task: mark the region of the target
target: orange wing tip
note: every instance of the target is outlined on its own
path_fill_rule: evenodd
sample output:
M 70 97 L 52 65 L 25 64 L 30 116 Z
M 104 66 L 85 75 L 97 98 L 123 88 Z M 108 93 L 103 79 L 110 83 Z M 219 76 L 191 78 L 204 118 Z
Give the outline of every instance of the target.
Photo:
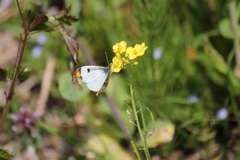
M 80 70 L 78 70 L 75 72 L 75 76 L 78 78 L 82 77 L 81 76 L 81 74 Z

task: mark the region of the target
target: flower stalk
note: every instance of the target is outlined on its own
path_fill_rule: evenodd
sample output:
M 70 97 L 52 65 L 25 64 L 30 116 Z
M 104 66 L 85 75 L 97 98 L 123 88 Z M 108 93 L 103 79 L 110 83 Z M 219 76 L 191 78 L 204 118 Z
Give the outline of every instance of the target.
M 141 128 L 140 122 L 138 116 L 137 108 L 136 107 L 134 97 L 134 93 L 132 92 L 134 92 L 132 84 L 130 84 L 130 93 L 132 106 L 134 118 L 136 122 L 137 128 L 140 135 L 141 140 L 143 143 L 143 148 L 145 155 L 146 159 L 149 160 L 150 160 L 150 156 L 149 151 L 147 146 L 146 137 Z M 143 122 L 144 130 L 146 130 L 145 122 L 143 118 Z M 141 109 L 140 107 L 140 112 L 143 114 L 141 110 Z M 144 116 L 142 115 L 141 115 L 142 117 Z
M 121 41 L 121 42 L 115 44 L 112 48 L 115 55 L 112 60 L 111 71 L 112 72 L 118 73 L 119 72 L 123 69 L 127 68 L 128 71 L 130 76 L 131 81 L 130 86 L 130 95 L 132 106 L 133 114 L 135 122 L 132 122 L 137 128 L 140 135 L 140 138 L 143 144 L 143 149 L 147 160 L 150 160 L 150 156 L 148 148 L 146 139 L 146 135 L 147 131 L 146 130 L 146 126 L 144 117 L 140 104 L 139 107 L 139 111 L 141 112 L 141 116 L 143 128 L 143 130 L 142 130 L 140 122 L 138 115 L 138 112 L 137 108 L 135 104 L 134 96 L 134 92 L 132 84 L 132 77 L 131 72 L 132 66 L 134 66 L 138 65 L 138 63 L 137 59 L 145 54 L 145 50 L 146 51 L 148 47 L 143 43 L 139 44 L 135 44 L 134 47 L 127 47 L 127 43 L 125 41 Z M 130 138 L 132 146 L 137 157 L 137 159 L 141 159 L 140 156 L 139 152 L 131 136 L 128 131 L 128 134 Z
M 137 148 L 130 133 L 129 132 L 128 128 L 126 126 L 126 129 L 130 138 L 130 141 L 134 151 L 138 160 L 141 160 L 141 158 Z

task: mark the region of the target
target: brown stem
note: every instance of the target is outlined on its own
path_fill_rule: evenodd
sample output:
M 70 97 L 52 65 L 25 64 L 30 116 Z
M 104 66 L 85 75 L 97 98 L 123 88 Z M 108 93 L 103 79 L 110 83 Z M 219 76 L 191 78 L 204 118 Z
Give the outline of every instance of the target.
M 7 92 L 6 97 L 6 104 L 3 110 L 3 112 L 0 119 L 0 131 L 2 130 L 8 113 L 10 103 L 12 100 L 12 96 L 13 98 L 15 84 L 17 79 L 20 67 L 20 65 L 22 58 L 23 53 L 25 45 L 27 39 L 27 35 L 25 34 L 24 36 L 20 36 L 20 39 L 18 49 L 17 56 L 15 64 L 15 67 L 13 75 L 10 86 Z
M 14 89 L 15 85 L 18 75 L 20 69 L 20 65 L 21 63 L 22 57 L 26 42 L 28 35 L 28 34 L 25 23 L 23 19 L 21 10 L 19 5 L 18 0 L 16 0 L 18 7 L 21 18 L 23 23 L 24 33 L 21 33 L 20 35 L 20 39 L 18 47 L 17 55 L 15 63 L 15 67 L 12 79 L 10 85 L 10 86 L 7 92 L 6 97 L 6 102 L 5 106 L 1 115 L 0 122 L 0 131 L 2 131 L 4 126 L 5 121 L 9 110 L 10 104 L 11 103 L 14 92 Z
M 128 139 L 129 137 L 126 129 L 126 125 L 124 124 L 123 120 L 120 115 L 120 113 L 116 106 L 112 100 L 110 96 L 106 95 L 106 100 L 109 105 L 110 108 L 114 116 L 113 116 L 115 120 L 119 126 L 123 134 L 124 138 Z
M 18 8 L 21 19 L 22 23 L 22 26 L 25 30 L 25 34 L 26 32 L 27 26 L 24 20 L 22 12 L 19 4 L 18 0 L 16 0 L 16 1 Z M 24 6 L 24 8 L 25 8 L 25 7 Z
M 95 61 L 93 59 L 90 55 L 87 49 L 80 38 L 78 38 L 78 42 L 79 46 L 82 51 L 82 52 L 87 60 L 88 64 L 91 65 L 96 65 Z

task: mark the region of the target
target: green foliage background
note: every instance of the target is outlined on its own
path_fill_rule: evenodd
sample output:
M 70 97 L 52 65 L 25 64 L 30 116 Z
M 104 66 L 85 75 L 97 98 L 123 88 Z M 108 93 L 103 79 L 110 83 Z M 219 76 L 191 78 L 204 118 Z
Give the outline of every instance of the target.
M 107 0 L 103 1 L 89 0 L 76 1 L 72 0 L 64 0 L 62 8 L 72 6 L 71 13 L 79 18 L 78 22 L 69 27 L 73 36 L 79 38 L 98 66 L 108 66 L 105 56 L 106 51 L 110 62 L 113 56 L 112 47 L 115 43 L 125 40 L 130 45 L 144 42 L 148 47 L 144 56 L 139 60 L 139 64 L 132 70 L 132 82 L 126 70 L 112 75 L 106 93 L 117 107 L 122 121 L 128 129 L 136 144 L 140 141 L 135 125 L 128 121 L 133 118 L 126 112 L 130 104 L 129 95 L 129 84 L 133 82 L 135 99 L 143 107 L 143 112 L 147 125 L 152 125 L 151 115 L 146 108 L 150 110 L 156 121 L 161 123 L 160 131 L 163 123 L 172 124 L 175 130 L 174 138 L 169 142 L 158 141 L 154 148 L 150 148 L 150 155 L 167 159 L 173 158 L 180 159 L 199 157 L 199 159 L 239 159 L 239 103 L 240 83 L 236 65 L 234 45 L 234 34 L 231 28 L 230 9 L 229 4 L 233 1 L 204 0 L 200 1 L 182 0 L 177 1 L 171 0 Z M 57 59 L 47 105 L 46 112 L 36 126 L 38 132 L 35 140 L 21 133 L 20 140 L 13 139 L 18 143 L 23 140 L 23 148 L 30 144 L 39 150 L 44 150 L 40 145 L 45 136 L 58 136 L 70 150 L 60 155 L 61 159 L 67 159 L 70 155 L 78 159 L 88 159 L 87 152 L 91 151 L 96 159 L 119 159 L 119 153 L 126 159 L 135 159 L 130 143 L 119 126 L 106 98 L 103 92 L 97 97 L 84 86 L 82 91 L 72 88 L 69 64 L 71 57 L 59 33 L 52 32 L 47 34 L 49 38 L 39 59 L 32 56 L 31 49 L 36 43 L 37 35 L 33 35 L 27 43 L 22 65 L 32 68 L 34 72 L 28 77 L 38 75 L 38 82 L 31 90 L 32 97 L 39 96 L 41 81 L 40 74 L 45 67 L 47 59 L 52 55 Z M 0 21 L 1 31 L 10 32 L 17 38 L 20 27 L 17 10 L 10 19 Z M 35 107 L 31 96 L 16 96 L 11 109 L 11 113 L 18 113 L 21 106 Z M 228 111 L 228 117 L 222 120 L 218 118 L 216 114 L 222 107 Z M 84 123 L 81 125 L 70 122 L 70 119 L 80 114 L 84 119 Z M 88 61 L 84 55 L 83 48 L 79 49 L 79 60 L 82 65 L 87 65 Z M 158 48 L 162 50 L 162 55 L 158 60 L 153 57 L 154 51 Z M 6 131 L 10 137 L 15 137 L 15 133 L 11 132 L 11 123 L 9 119 Z M 240 4 L 235 1 L 236 15 L 240 17 Z M 41 7 L 47 11 L 50 4 L 42 2 Z M 57 126 L 49 121 L 54 117 L 59 121 Z M 37 10 L 38 6 L 31 4 L 26 5 L 33 10 Z M 67 130 L 59 127 L 61 123 L 68 124 Z M 191 96 L 197 98 L 196 103 L 189 100 Z M 10 8 L 16 9 L 15 3 Z M 141 157 L 143 153 L 140 149 Z

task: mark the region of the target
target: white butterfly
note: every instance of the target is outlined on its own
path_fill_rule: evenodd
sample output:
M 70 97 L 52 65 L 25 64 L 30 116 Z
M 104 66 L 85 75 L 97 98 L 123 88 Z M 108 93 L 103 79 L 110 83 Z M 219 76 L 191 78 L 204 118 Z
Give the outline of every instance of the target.
M 93 91 L 98 93 L 96 93 L 97 96 L 99 92 L 103 90 L 107 87 L 109 77 L 111 73 L 110 64 L 108 67 L 94 66 L 86 66 L 80 67 L 76 70 L 74 74 L 76 78 L 80 78 L 82 81 L 86 83 L 88 88 Z

